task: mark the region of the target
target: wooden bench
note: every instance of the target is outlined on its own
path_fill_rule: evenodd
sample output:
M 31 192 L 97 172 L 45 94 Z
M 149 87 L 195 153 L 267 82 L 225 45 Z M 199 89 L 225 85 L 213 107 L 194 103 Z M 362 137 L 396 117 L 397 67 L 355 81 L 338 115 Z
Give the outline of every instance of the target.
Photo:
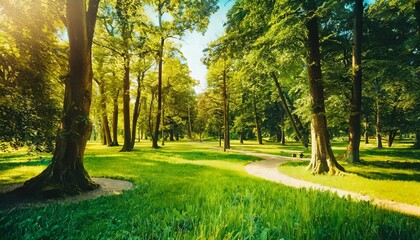
M 304 157 L 304 153 L 303 151 L 291 150 L 283 150 L 283 152 L 286 152 L 291 154 L 293 158 L 294 157 L 304 158 L 302 157 Z

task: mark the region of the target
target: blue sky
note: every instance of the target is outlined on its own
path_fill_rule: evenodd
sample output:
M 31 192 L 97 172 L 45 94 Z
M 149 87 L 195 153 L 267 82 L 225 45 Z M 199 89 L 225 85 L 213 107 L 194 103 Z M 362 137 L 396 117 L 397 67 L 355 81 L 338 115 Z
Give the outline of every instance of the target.
M 219 10 L 214 14 L 210 18 L 210 22 L 207 30 L 204 35 L 196 32 L 190 33 L 189 32 L 182 38 L 181 43 L 182 45 L 181 50 L 187 59 L 188 64 L 191 71 L 191 76 L 195 79 L 200 81 L 200 83 L 195 89 L 196 93 L 200 93 L 204 91 L 207 86 L 206 78 L 207 70 L 206 66 L 200 61 L 203 56 L 203 50 L 207 47 L 209 43 L 215 40 L 224 33 L 224 29 L 223 25 L 226 21 L 226 13 L 232 6 L 235 1 L 221 0 L 218 5 L 219 5 Z

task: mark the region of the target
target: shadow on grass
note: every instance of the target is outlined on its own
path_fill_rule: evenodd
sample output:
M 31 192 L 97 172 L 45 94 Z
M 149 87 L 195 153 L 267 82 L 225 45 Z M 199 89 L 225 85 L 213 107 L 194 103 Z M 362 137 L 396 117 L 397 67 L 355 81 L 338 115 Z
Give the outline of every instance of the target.
M 381 168 L 391 169 L 412 170 L 420 171 L 420 161 L 418 162 L 410 162 L 390 161 L 363 161 L 362 159 L 361 164 L 362 165 L 371 166 Z
M 26 161 L 14 161 L 4 162 L 0 162 L 0 171 L 3 171 L 19 167 L 28 166 L 48 166 L 48 164 L 52 161 L 49 159 L 43 159 L 43 158 L 41 159 L 32 160 Z
M 415 174 L 395 173 L 376 172 L 370 171 L 354 171 L 350 173 L 353 173 L 365 178 L 377 180 L 390 180 L 409 181 L 413 181 L 420 182 L 420 174 L 416 173 Z
M 376 149 L 371 149 L 365 150 L 363 151 L 363 155 L 382 156 L 396 157 L 410 159 L 416 160 L 420 161 L 420 151 L 416 149 L 412 148 L 390 148 L 386 149 L 380 149 L 382 150 Z

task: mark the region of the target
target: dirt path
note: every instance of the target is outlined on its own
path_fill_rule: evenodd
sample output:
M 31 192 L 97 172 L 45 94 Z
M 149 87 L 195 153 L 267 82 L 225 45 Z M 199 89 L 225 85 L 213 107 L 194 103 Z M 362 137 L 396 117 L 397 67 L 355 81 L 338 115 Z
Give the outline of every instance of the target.
M 22 183 L 16 184 L 0 185 L 0 211 L 12 209 L 17 207 L 22 208 L 37 206 L 42 206 L 47 205 L 53 203 L 70 203 L 97 198 L 101 196 L 112 195 L 119 195 L 123 193 L 123 191 L 129 190 L 133 188 L 133 183 L 128 181 L 112 179 L 108 178 L 92 178 L 92 180 L 100 185 L 100 188 L 93 191 L 84 192 L 81 194 L 73 196 L 68 196 L 63 199 L 42 199 L 22 198 L 18 196 L 11 194 L 4 194 L 19 187 L 23 184 Z
M 248 152 L 244 151 L 235 151 L 246 154 L 259 157 L 263 160 L 250 163 L 245 167 L 247 172 L 252 175 L 271 181 L 281 183 L 285 185 L 297 188 L 310 188 L 322 191 L 329 191 L 337 193 L 340 197 L 344 197 L 350 195 L 352 199 L 355 199 L 359 201 L 369 201 L 373 204 L 386 209 L 420 217 L 420 207 L 418 206 L 382 199 L 372 197 L 357 193 L 335 188 L 322 185 L 297 179 L 281 173 L 277 170 L 279 165 L 286 162 L 292 161 L 297 158 L 286 157 L 268 154 Z

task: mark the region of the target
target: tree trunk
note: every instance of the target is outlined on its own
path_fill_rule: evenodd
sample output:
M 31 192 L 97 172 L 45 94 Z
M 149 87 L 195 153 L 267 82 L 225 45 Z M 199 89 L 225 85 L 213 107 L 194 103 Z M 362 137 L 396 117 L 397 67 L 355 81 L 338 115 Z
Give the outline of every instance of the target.
M 393 141 L 394 141 L 396 136 L 398 132 L 398 130 L 391 130 L 389 131 L 388 140 L 388 147 L 392 147 Z
M 119 146 L 118 139 L 118 111 L 119 113 L 118 103 L 119 89 L 118 89 L 114 98 L 113 99 L 113 109 L 112 128 L 112 140 L 111 144 L 108 145 L 110 146 Z
M 420 38 L 420 0 L 416 0 L 415 2 L 414 0 L 414 11 L 415 17 L 417 24 L 417 36 L 419 40 Z M 416 126 L 417 124 L 416 132 L 416 136 L 415 141 L 414 148 L 420 148 L 420 128 L 419 117 L 417 120 Z
M 95 80 L 99 88 L 101 105 L 102 125 L 103 141 L 103 145 L 110 145 L 112 141 L 111 139 L 111 135 L 109 125 L 107 114 L 106 98 L 105 91 L 104 83 L 98 80 Z
M 316 163 L 317 145 L 316 135 L 314 127 L 314 126 L 311 122 L 311 158 L 309 166 L 308 165 L 308 170 L 311 170 L 316 168 L 317 163 Z
M 189 139 L 192 140 L 193 140 L 192 134 L 192 130 L 191 117 L 190 106 L 189 104 L 187 108 L 188 112 L 188 129 Z
M 368 117 L 366 113 L 365 122 L 365 144 L 369 144 L 369 139 L 368 128 L 369 126 Z
M 172 125 L 171 128 L 169 131 L 169 136 L 170 134 L 169 139 L 171 141 L 175 141 L 174 136 L 174 131 Z
M 165 115 L 164 106 L 164 99 L 162 99 L 162 116 L 161 120 L 162 118 L 161 123 L 161 137 L 162 139 L 161 144 L 163 147 L 165 143 L 164 128 L 165 125 L 164 120 Z
M 243 144 L 244 142 L 244 130 L 242 129 L 240 133 L 240 143 Z
M 288 105 L 285 97 L 283 93 L 283 91 L 276 75 L 274 72 L 271 72 L 270 74 L 274 80 L 280 97 L 282 104 L 283 107 L 290 121 L 298 139 L 306 149 L 308 146 L 307 136 L 306 139 L 305 141 L 305 139 L 302 132 L 303 129 L 300 130 L 297 123 L 296 123 L 295 119 L 292 114 Z
M 353 41 L 352 60 L 352 91 L 351 104 L 349 124 L 349 141 L 347 149 L 347 162 L 352 163 L 360 162 L 360 153 L 359 155 L 361 132 L 361 116 L 362 94 L 362 68 L 361 64 L 362 50 L 362 46 L 363 20 L 363 0 L 355 0 L 354 13 Z
M 83 191 L 87 191 L 95 189 L 99 186 L 92 181 L 84 167 L 83 160 L 86 144 L 92 129 L 92 125 L 89 119 L 92 91 L 92 73 L 91 52 L 92 40 L 99 0 L 90 0 L 87 13 L 85 0 L 75 0 L 66 2 L 67 22 L 68 34 L 70 50 L 69 61 L 69 76 L 65 83 L 65 94 L 64 98 L 63 111 L 59 133 L 56 139 L 56 145 L 51 164 L 41 173 L 37 176 L 25 182 L 23 186 L 15 191 L 19 193 L 35 195 L 41 194 L 45 197 L 58 197 L 78 194 Z
M 123 90 L 123 105 L 124 127 L 124 143 L 122 149 L 119 151 L 124 152 L 131 151 L 131 141 L 130 118 L 130 65 L 130 57 L 128 51 L 124 54 L 124 69 Z
M 282 130 L 282 135 L 281 144 L 284 145 L 285 145 L 285 131 L 283 127 Z
M 417 32 L 419 39 L 420 37 L 420 0 L 418 0 L 414 2 L 414 7 L 415 11 L 414 12 L 417 24 Z
M 307 66 L 309 82 L 310 93 L 312 105 L 312 123 L 314 128 L 316 143 L 316 151 L 314 163 L 312 167 L 312 173 L 317 174 L 325 173 L 336 174 L 345 170 L 336 160 L 331 148 L 328 131 L 327 130 L 327 123 L 325 111 L 324 97 L 324 93 L 321 68 L 319 45 L 318 22 L 318 16 L 315 14 L 316 10 L 315 2 L 310 2 L 308 14 L 306 22 L 306 27 L 308 34 L 306 45 L 308 53 L 307 54 Z
M 140 100 L 141 96 L 141 85 L 144 78 L 145 72 L 140 72 L 142 73 L 138 76 L 137 77 L 137 89 L 135 102 L 134 106 L 132 124 L 131 143 L 130 148 L 131 150 L 134 149 L 136 132 L 137 125 L 138 119 L 140 115 L 141 108 L 141 104 Z
M 379 99 L 376 99 L 376 129 L 377 147 L 378 149 L 382 149 L 383 148 L 381 135 L 380 132 L 381 131 L 380 126 L 380 110 Z
M 155 95 L 154 91 L 152 90 L 151 96 L 151 100 L 149 109 L 148 124 L 149 133 L 152 139 L 152 143 L 153 141 L 153 140 L 155 136 L 154 137 L 153 126 L 153 119 L 152 121 L 153 115 L 153 107 Z
M 416 149 L 420 148 L 420 131 L 419 127 L 416 131 L 415 141 L 414 148 L 418 148 Z
M 262 145 L 263 143 L 262 139 L 261 126 L 261 119 L 259 115 L 256 103 L 256 97 L 254 96 L 253 102 L 253 106 L 255 121 L 257 134 L 257 138 L 258 144 Z
M 162 81 L 163 61 L 163 57 L 164 41 L 165 41 L 163 37 L 161 37 L 159 53 L 158 60 L 158 94 L 157 99 L 158 105 L 156 117 L 155 127 L 152 142 L 152 147 L 155 148 L 159 148 L 158 143 L 159 128 L 160 126 L 162 106 Z
M 220 128 L 219 130 L 219 147 L 221 147 L 222 137 L 222 132 Z
M 227 125 L 227 136 L 228 134 L 227 142 L 227 146 L 229 150 L 230 148 L 230 140 L 231 142 L 230 135 L 230 124 L 229 120 L 230 110 L 230 104 L 229 102 L 230 96 L 231 95 L 227 94 L 227 120 L 228 120 Z
M 223 73 L 223 115 L 224 135 L 224 151 L 226 151 L 226 149 L 230 149 L 229 140 L 229 115 L 227 105 L 227 85 L 226 72 L 226 68 L 224 68 Z

